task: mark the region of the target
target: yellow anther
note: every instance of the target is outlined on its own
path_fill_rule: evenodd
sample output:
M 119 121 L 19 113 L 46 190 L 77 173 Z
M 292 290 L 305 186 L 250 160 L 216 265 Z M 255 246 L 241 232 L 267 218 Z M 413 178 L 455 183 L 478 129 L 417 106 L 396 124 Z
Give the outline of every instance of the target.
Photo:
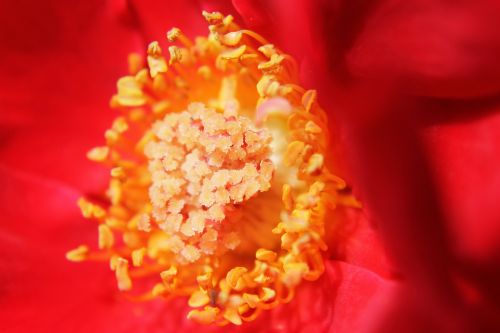
M 111 228 L 113 229 L 117 229 L 119 230 L 125 228 L 126 225 L 124 221 L 117 218 L 111 217 L 107 217 L 104 222 Z
M 228 272 L 226 276 L 226 280 L 228 284 L 231 288 L 236 288 L 239 280 L 240 280 L 241 276 L 248 271 L 247 268 L 243 267 L 235 267 Z
M 250 308 L 255 308 L 259 304 L 260 300 L 258 295 L 246 293 L 242 293 L 244 294 L 242 296 L 244 301 L 248 304 Z
M 305 125 L 305 131 L 312 134 L 318 134 L 322 132 L 321 126 L 320 128 L 316 123 L 312 121 L 308 121 Z
M 165 114 L 169 108 L 170 108 L 171 104 L 169 101 L 163 100 L 165 101 L 160 101 L 154 104 L 152 110 L 154 114 L 160 115 Z
M 111 177 L 115 178 L 119 180 L 124 180 L 126 179 L 126 175 L 124 170 L 123 167 L 114 167 L 116 168 L 112 168 L 110 172 Z
M 168 48 L 170 56 L 169 63 L 171 65 L 175 63 L 180 62 L 182 59 L 182 52 L 180 48 L 176 46 L 169 46 L 169 48 Z
M 142 88 L 147 85 L 150 84 L 150 76 L 149 71 L 147 68 L 143 68 L 133 77 L 132 77 L 137 85 L 137 88 L 141 90 L 142 93 Z M 132 83 L 134 82 L 129 82 Z M 130 88 L 132 87 L 127 87 Z
M 283 224 L 283 228 L 286 232 L 291 233 L 298 233 L 306 231 L 309 226 L 310 226 L 309 221 L 310 220 L 293 217 L 284 222 Z
M 105 131 L 105 135 L 106 141 L 108 145 L 113 145 L 119 141 L 120 137 L 119 133 L 118 133 L 112 129 L 109 129 Z
M 206 291 L 200 290 L 195 290 L 191 295 L 188 301 L 189 306 L 194 307 L 200 307 L 206 305 L 210 302 L 210 299 Z
M 253 282 L 254 281 L 260 284 L 264 284 L 270 280 L 270 277 L 266 276 L 266 275 L 262 273 L 253 278 Z
M 162 54 L 162 52 L 161 47 L 160 47 L 158 42 L 156 41 L 149 43 L 148 49 L 147 51 L 148 55 L 153 56 L 157 56 Z
M 167 38 L 169 42 L 175 42 L 177 39 L 181 34 L 181 30 L 178 28 L 175 27 L 173 28 L 167 32 Z
M 241 318 L 236 309 L 230 308 L 228 308 L 224 313 L 223 317 L 229 321 L 230 322 L 236 325 L 241 325 L 242 323 L 242 322 Z
M 99 249 L 109 249 L 113 246 L 114 242 L 114 237 L 113 233 L 111 229 L 108 225 L 104 224 L 100 224 L 98 227 L 98 245 Z
M 247 283 L 243 276 L 236 281 L 236 285 L 232 288 L 237 291 L 241 291 L 247 288 Z
M 157 41 L 156 41 L 149 44 L 148 49 L 148 55 L 147 59 L 151 77 L 155 78 L 159 73 L 163 73 L 167 72 L 168 68 L 165 60 L 162 55 L 162 50 Z
M 296 236 L 295 236 L 292 234 L 288 233 L 284 233 L 281 237 L 281 247 L 288 250 L 290 249 L 296 240 Z M 283 231 L 279 232 L 282 233 Z M 273 231 L 274 233 L 274 230 Z
M 281 85 L 274 75 L 269 75 L 267 74 L 262 76 L 262 77 L 257 84 L 256 88 L 260 96 L 265 98 L 279 96 L 284 96 L 290 92 L 291 88 Z
M 84 261 L 87 257 L 89 250 L 88 246 L 84 245 L 82 245 L 66 253 L 66 256 L 67 260 L 71 261 L 76 262 Z
M 219 12 L 211 12 L 203 11 L 202 14 L 209 24 L 214 25 L 220 24 L 223 22 L 224 16 Z
M 223 18 L 222 22 L 225 27 L 227 27 L 233 23 L 234 19 L 235 18 L 231 15 L 228 15 L 224 17 Z
M 243 35 L 241 31 L 233 31 L 235 32 L 230 32 L 219 37 L 222 44 L 229 46 L 235 46 L 239 44 Z
M 212 277 L 210 274 L 203 274 L 197 276 L 196 280 L 198 284 L 201 288 L 206 289 L 210 286 L 210 284 Z
M 314 103 L 315 103 L 317 98 L 317 94 L 316 90 L 309 90 L 305 92 L 302 97 L 302 104 L 307 112 L 310 112 Z
M 284 156 L 284 164 L 287 166 L 291 166 L 295 164 L 300 158 L 303 153 L 305 147 L 305 143 L 301 141 L 292 141 L 287 147 L 287 149 Z
M 294 209 L 292 212 L 292 217 L 304 221 L 308 221 L 310 220 L 311 212 L 309 209 Z
M 105 161 L 108 157 L 110 152 L 109 147 L 96 147 L 92 149 L 87 153 L 87 158 L 90 160 L 94 161 L 99 162 Z
M 178 271 L 176 267 L 175 266 L 171 266 L 168 270 L 162 271 L 160 274 L 160 276 L 164 282 L 169 282 L 177 275 Z
M 265 73 L 274 74 L 278 73 L 281 69 L 281 63 L 284 59 L 284 57 L 278 54 L 273 54 L 270 59 L 269 61 L 261 63 L 258 65 L 258 69 L 262 70 Z
M 266 249 L 258 249 L 256 253 L 256 258 L 259 260 L 266 262 L 272 262 L 276 260 L 277 256 L 278 255 L 274 252 Z
M 235 48 L 229 49 L 220 54 L 220 57 L 223 59 L 228 60 L 232 60 L 239 59 L 246 51 L 247 47 L 246 45 L 242 45 L 237 48 Z
M 192 310 L 188 313 L 187 318 L 193 320 L 198 323 L 203 324 L 210 324 L 214 322 L 216 318 L 217 314 L 221 311 L 218 308 L 209 306 L 204 306 L 206 307 L 202 310 L 197 310 L 199 309 Z
M 311 156 L 307 162 L 306 173 L 311 174 L 318 172 L 323 167 L 324 163 L 324 157 L 322 154 L 316 153 L 312 155 Z
M 300 281 L 303 275 L 308 271 L 308 267 L 306 263 L 300 262 L 291 262 L 293 263 L 288 263 L 284 264 L 285 275 L 282 278 L 283 281 L 288 287 L 297 285 Z
M 110 199 L 110 200 L 113 205 L 117 205 L 120 202 L 122 194 L 121 186 L 121 182 L 120 181 L 116 179 L 111 179 L 109 187 L 106 193 Z
M 164 284 L 160 283 L 156 284 L 155 284 L 151 291 L 151 294 L 155 297 L 161 296 L 167 293 L 167 290 Z
M 266 44 L 259 47 L 258 50 L 262 53 L 268 58 L 270 58 L 277 53 L 276 48 L 271 44 Z
M 320 199 L 320 197 L 316 194 L 310 192 L 308 193 L 303 193 L 298 196 L 296 200 L 296 208 L 305 209 L 307 209 L 315 207 Z
M 130 279 L 129 272 L 128 260 L 127 260 L 123 258 L 118 258 L 116 265 L 116 269 L 115 272 L 118 288 L 120 291 L 129 290 L 132 288 L 132 280 Z
M 88 218 L 102 219 L 106 216 L 106 212 L 103 208 L 88 201 L 84 198 L 80 198 L 77 203 L 82 213 L 83 217 Z
M 314 195 L 319 195 L 325 188 L 325 183 L 321 181 L 316 181 L 310 186 L 309 193 L 309 194 Z
M 116 271 L 116 269 L 118 265 L 118 259 L 120 259 L 121 258 L 117 255 L 112 255 L 109 260 L 109 266 L 111 270 L 112 271 Z
M 127 76 L 118 80 L 117 85 L 118 93 L 115 97 L 117 103 L 122 106 L 131 107 L 141 106 L 145 104 L 147 100 L 138 81 L 132 76 Z M 141 75 L 139 74 L 143 71 L 139 71 L 137 75 Z M 147 70 L 145 73 L 147 74 Z
M 132 259 L 132 263 L 134 267 L 138 267 L 142 265 L 144 261 L 144 258 L 146 254 L 146 248 L 142 248 L 132 251 L 131 255 Z
M 154 138 L 154 135 L 152 131 L 147 131 L 137 143 L 135 149 L 138 151 L 144 151 L 145 145 Z
M 241 316 L 242 315 L 248 312 L 250 309 L 249 305 L 246 303 L 242 304 L 238 307 L 238 312 Z
M 274 299 L 276 295 L 276 291 L 272 289 L 265 287 L 262 288 L 263 295 L 261 296 L 261 300 L 264 302 L 270 301 L 270 300 Z
M 129 127 L 124 117 L 118 117 L 113 121 L 112 128 L 113 130 L 121 134 L 128 130 Z

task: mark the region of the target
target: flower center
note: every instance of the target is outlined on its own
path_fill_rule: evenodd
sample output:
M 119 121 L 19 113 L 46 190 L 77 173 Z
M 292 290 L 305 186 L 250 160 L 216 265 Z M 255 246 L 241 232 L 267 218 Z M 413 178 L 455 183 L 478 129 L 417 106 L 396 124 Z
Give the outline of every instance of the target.
M 298 85 L 295 61 L 254 32 L 237 27 L 230 16 L 225 17 L 219 13 L 204 13 L 210 32 L 208 38 L 199 37 L 193 42 L 175 28 L 168 33 L 170 59 L 166 59 L 158 42 L 149 44 L 145 67 L 139 55 L 130 55 L 130 74 L 117 82 L 118 93 L 111 99 L 111 106 L 122 113 L 105 133 L 106 146 L 91 149 L 87 157 L 111 168 L 111 180 L 107 191 L 108 203 L 99 203 L 80 198 L 79 204 L 84 216 L 98 222 L 98 251 L 83 245 L 67 253 L 69 261 L 107 260 L 116 276 L 118 288 L 137 300 L 147 300 L 156 297 L 187 296 L 192 308 L 187 317 L 201 323 L 222 325 L 253 320 L 260 312 L 290 301 L 301 280 L 315 280 L 323 273 L 324 226 L 327 215 L 338 204 L 353 204 L 354 200 L 341 194 L 346 184 L 329 171 L 327 117 L 317 102 L 315 90 L 305 90 Z
M 145 146 L 145 154 L 149 160 L 149 170 L 152 180 L 149 195 L 152 206 L 152 217 L 161 230 L 169 234 L 172 252 L 176 254 L 176 261 L 181 264 L 192 263 L 202 256 L 221 255 L 228 250 L 233 250 L 239 243 L 239 236 L 234 232 L 229 215 L 234 214 L 240 205 L 259 193 L 270 190 L 274 166 L 269 159 L 271 135 L 264 129 L 258 129 L 250 119 L 237 115 L 235 109 L 226 109 L 224 114 L 205 108 L 203 104 L 189 104 L 188 110 L 180 113 L 171 113 L 153 126 L 154 139 Z

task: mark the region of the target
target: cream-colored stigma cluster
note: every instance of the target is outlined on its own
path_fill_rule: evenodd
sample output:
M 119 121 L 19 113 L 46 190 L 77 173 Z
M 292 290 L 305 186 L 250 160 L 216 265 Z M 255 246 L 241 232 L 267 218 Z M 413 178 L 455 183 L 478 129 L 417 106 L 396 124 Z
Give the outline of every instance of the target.
M 162 230 L 170 235 L 171 250 L 178 255 L 176 259 L 180 263 L 190 263 L 196 261 L 203 255 L 223 254 L 227 249 L 234 250 L 239 243 L 239 238 L 227 215 L 236 210 L 235 206 L 270 188 L 274 167 L 269 159 L 271 135 L 265 128 L 258 129 L 251 119 L 237 115 L 234 109 L 227 108 L 223 114 L 207 108 L 201 103 L 191 103 L 187 110 L 179 113 L 171 113 L 153 125 L 154 139 L 145 145 L 145 154 L 148 158 L 152 184 L 149 191 L 152 207 L 152 218 Z M 146 214 L 141 227 L 147 230 L 151 227 L 146 223 L 151 219 Z
M 74 261 L 107 260 L 116 277 L 118 288 L 132 299 L 147 300 L 157 297 L 186 296 L 191 310 L 186 316 L 199 323 L 222 325 L 252 321 L 262 312 L 290 301 L 301 280 L 316 280 L 324 270 L 322 253 L 327 249 L 324 239 L 325 224 L 336 205 L 356 205 L 356 200 L 345 194 L 345 183 L 331 172 L 327 116 L 318 103 L 315 90 L 306 90 L 299 85 L 296 62 L 255 32 L 238 27 L 231 17 L 216 13 L 203 13 L 209 24 L 209 36 L 190 39 L 175 27 L 167 33 L 169 58 L 165 57 L 159 42 L 150 43 L 145 59 L 135 54 L 130 56 L 130 74 L 118 80 L 116 93 L 110 105 L 121 113 L 105 133 L 106 145 L 92 149 L 88 154 L 88 158 L 109 167 L 111 176 L 105 205 L 83 198 L 78 203 L 85 217 L 98 222 L 97 251 L 84 244 L 67 253 L 67 259 Z M 153 288 L 142 279 L 158 278 Z

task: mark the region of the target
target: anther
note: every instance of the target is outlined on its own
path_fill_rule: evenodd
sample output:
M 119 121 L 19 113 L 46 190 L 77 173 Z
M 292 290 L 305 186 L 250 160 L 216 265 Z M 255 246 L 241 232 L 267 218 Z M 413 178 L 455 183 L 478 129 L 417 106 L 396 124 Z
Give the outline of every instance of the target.
M 148 47 L 148 55 L 147 59 L 151 77 L 155 78 L 159 73 L 163 73 L 167 72 L 168 68 L 165 60 L 162 55 L 162 50 L 157 41 L 151 43 Z
M 81 245 L 75 249 L 68 252 L 67 251 L 66 258 L 70 261 L 77 262 L 84 261 L 87 257 L 88 252 L 89 254 L 89 247 L 85 245 Z
M 118 258 L 115 271 L 118 287 L 119 290 L 130 290 L 132 287 L 132 282 L 129 275 L 128 266 L 128 260 L 127 260 L 123 258 Z

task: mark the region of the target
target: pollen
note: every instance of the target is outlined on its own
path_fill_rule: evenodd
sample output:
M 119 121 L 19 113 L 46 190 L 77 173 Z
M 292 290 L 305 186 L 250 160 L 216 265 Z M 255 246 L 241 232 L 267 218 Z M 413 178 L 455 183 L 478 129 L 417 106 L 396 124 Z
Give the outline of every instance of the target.
M 120 113 L 104 135 L 104 145 L 90 150 L 87 157 L 109 169 L 109 187 L 103 194 L 108 200 L 84 198 L 77 201 L 83 216 L 96 222 L 96 245 L 80 245 L 66 255 L 69 261 L 107 261 L 115 277 L 118 290 L 137 300 L 160 298 L 185 297 L 192 310 L 185 316 L 199 323 L 221 325 L 241 325 L 258 317 L 262 311 L 270 310 L 290 301 L 303 280 L 317 280 L 324 271 L 323 255 L 327 247 L 323 239 L 328 215 L 339 205 L 360 205 L 349 193 L 346 183 L 332 172 L 332 160 L 329 154 L 329 134 L 326 114 L 319 104 L 316 91 L 301 88 L 294 59 L 253 31 L 240 28 L 231 16 L 204 12 L 208 25 L 208 35 L 191 39 L 178 28 L 171 28 L 162 40 L 151 42 L 144 55 L 132 54 L 129 58 L 129 74 L 118 80 L 116 93 L 109 104 Z

